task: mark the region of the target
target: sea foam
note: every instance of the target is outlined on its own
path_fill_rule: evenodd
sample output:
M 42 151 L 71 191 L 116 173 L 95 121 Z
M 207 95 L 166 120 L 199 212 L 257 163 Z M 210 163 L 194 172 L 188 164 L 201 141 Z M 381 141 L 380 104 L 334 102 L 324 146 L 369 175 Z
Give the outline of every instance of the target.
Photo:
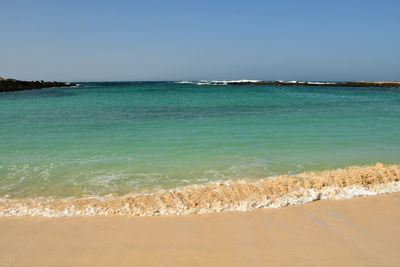
M 187 84 L 206 85 L 225 85 L 239 83 L 256 83 L 262 81 L 260 80 L 248 80 L 244 79 L 242 80 L 214 80 L 210 81 L 206 80 L 196 81 L 198 82 L 187 81 L 183 81 L 177 82 L 175 83 L 182 84 Z
M 211 183 L 206 185 L 189 186 L 171 190 L 163 190 L 153 193 L 130 194 L 123 196 L 110 195 L 97 197 L 59 199 L 51 198 L 19 199 L 7 198 L 0 199 L 0 216 L 44 216 L 51 217 L 74 216 L 117 215 L 149 216 L 198 214 L 228 211 L 246 211 L 261 208 L 275 208 L 306 203 L 322 199 L 347 199 L 359 196 L 396 192 L 400 191 L 400 165 L 385 166 L 378 162 L 375 166 L 363 167 L 351 167 L 345 170 L 341 169 L 331 171 L 302 173 L 295 176 L 287 175 L 255 180 L 231 180 Z

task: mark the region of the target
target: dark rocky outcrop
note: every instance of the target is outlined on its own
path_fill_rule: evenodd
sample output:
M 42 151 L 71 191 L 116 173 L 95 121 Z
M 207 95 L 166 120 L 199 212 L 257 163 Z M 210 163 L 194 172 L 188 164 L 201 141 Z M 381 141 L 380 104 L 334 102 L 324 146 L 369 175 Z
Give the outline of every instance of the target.
M 23 81 L 12 79 L 4 79 L 0 77 L 0 92 L 9 92 L 27 90 L 40 89 L 44 88 L 61 87 L 68 87 L 77 86 L 77 85 L 73 83 L 55 82 L 57 81 L 50 82 L 46 82 L 42 80 L 40 81 Z

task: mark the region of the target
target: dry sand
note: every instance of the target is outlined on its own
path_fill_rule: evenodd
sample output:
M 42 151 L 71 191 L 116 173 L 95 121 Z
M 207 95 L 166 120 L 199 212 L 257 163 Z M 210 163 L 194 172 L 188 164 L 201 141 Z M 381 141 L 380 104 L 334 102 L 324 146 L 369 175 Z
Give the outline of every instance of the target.
M 254 211 L 218 213 L 201 215 L 148 217 L 117 216 L 73 217 L 54 218 L 38 217 L 0 217 L 0 266 L 269 266 L 273 265 L 300 266 L 400 266 L 400 192 L 386 195 L 363 197 L 347 200 L 322 200 L 306 204 L 276 209 L 259 209 Z

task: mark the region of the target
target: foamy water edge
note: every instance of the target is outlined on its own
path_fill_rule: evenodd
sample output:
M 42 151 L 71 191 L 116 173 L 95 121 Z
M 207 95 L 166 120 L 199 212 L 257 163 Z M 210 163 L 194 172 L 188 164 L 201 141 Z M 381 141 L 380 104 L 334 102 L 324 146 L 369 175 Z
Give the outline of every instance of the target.
M 396 192 L 400 192 L 400 165 L 386 166 L 378 162 L 375 166 L 361 167 L 354 166 L 344 170 L 342 169 L 320 172 L 309 172 L 294 176 L 286 175 L 256 180 L 232 180 L 217 182 L 206 185 L 191 186 L 165 191 L 165 190 L 149 194 L 130 194 L 123 196 L 110 195 L 99 197 L 58 199 L 48 198 L 22 199 L 0 198 L 0 216 L 36 216 L 55 217 L 78 216 L 114 215 L 152 216 L 201 214 L 230 211 L 247 211 L 262 208 L 276 208 L 307 203 L 318 200 L 329 199 L 348 199 L 360 196 L 365 196 Z

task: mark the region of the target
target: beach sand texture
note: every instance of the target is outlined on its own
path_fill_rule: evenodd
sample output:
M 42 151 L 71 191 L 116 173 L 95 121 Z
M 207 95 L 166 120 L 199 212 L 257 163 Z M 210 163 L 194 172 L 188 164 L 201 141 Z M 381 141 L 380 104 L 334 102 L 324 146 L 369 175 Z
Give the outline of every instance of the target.
M 400 192 L 385 195 L 362 197 L 346 200 L 323 200 L 306 204 L 276 209 L 262 209 L 246 212 L 236 212 L 183 216 L 140 217 L 124 216 L 67 217 L 59 218 L 33 217 L 0 217 L 0 266 L 273 266 L 399 266 L 400 262 L 399 246 L 400 242 Z

